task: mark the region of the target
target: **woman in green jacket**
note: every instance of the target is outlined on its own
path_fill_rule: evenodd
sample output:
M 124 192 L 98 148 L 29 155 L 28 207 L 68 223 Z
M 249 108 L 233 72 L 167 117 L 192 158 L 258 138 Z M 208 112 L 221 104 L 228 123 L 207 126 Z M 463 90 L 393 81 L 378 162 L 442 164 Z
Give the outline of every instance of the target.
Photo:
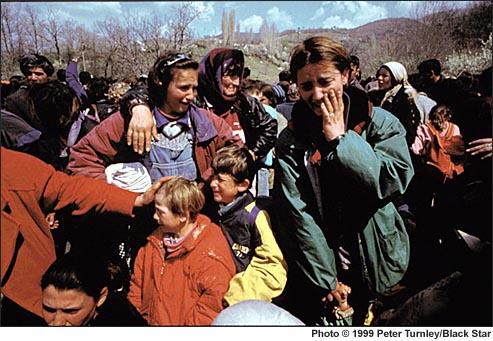
M 294 106 L 292 114 L 294 130 L 284 129 L 276 144 L 277 165 L 274 198 L 280 214 L 274 227 L 289 266 L 287 288 L 280 304 L 308 325 L 347 324 L 362 325 L 371 300 L 386 292 L 402 279 L 409 263 L 409 240 L 403 221 L 391 200 L 392 196 L 405 191 L 414 173 L 405 137 L 405 130 L 400 121 L 382 108 L 372 108 L 365 94 L 359 90 L 347 85 L 350 71 L 349 55 L 342 45 L 328 37 L 310 37 L 295 48 L 291 56 L 290 69 L 301 95 L 301 100 Z

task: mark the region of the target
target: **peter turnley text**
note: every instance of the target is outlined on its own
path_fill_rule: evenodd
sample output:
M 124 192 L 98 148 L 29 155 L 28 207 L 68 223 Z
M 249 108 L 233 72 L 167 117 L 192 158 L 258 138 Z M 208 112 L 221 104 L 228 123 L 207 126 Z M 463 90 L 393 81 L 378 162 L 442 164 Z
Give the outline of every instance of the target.
M 429 338 L 433 339 L 448 338 L 466 338 L 470 337 L 483 338 L 491 338 L 491 330 L 471 329 L 436 329 L 432 330 L 424 329 L 404 329 L 398 330 L 369 328 L 367 329 L 343 329 L 345 330 L 337 329 L 338 330 L 330 329 L 312 329 L 311 337 L 326 338 L 348 337 L 350 336 L 358 338 L 371 338 L 375 337 L 380 338 L 399 338 L 403 337 L 410 338 Z

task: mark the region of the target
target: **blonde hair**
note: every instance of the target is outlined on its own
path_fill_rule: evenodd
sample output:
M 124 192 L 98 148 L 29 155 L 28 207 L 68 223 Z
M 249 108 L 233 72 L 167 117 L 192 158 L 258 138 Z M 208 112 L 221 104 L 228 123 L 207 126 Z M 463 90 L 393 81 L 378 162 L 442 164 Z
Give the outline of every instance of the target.
M 125 82 L 114 82 L 109 88 L 108 93 L 107 95 L 108 99 L 112 100 L 115 104 L 119 104 L 120 99 L 121 99 L 126 92 L 131 88 L 130 84 L 129 84 Z
M 430 112 L 428 120 L 430 121 L 434 128 L 438 130 L 438 131 L 442 131 L 446 126 L 446 122 L 450 121 L 451 117 L 452 117 L 452 113 L 451 109 L 447 106 L 446 105 L 438 104 L 433 107 Z
M 205 198 L 202 192 L 193 181 L 190 181 L 180 176 L 178 177 L 174 177 L 163 183 L 163 184 L 156 193 L 155 198 L 155 202 L 161 205 L 165 205 L 176 215 L 189 215 L 191 221 L 194 222 L 205 204 Z

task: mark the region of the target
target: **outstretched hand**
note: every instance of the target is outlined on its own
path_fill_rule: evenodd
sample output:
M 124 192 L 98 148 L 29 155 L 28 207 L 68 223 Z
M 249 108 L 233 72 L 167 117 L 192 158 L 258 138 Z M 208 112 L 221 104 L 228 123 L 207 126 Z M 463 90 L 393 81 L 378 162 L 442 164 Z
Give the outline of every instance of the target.
M 173 178 L 175 176 L 165 176 L 154 182 L 150 188 L 145 192 L 141 194 L 136 198 L 135 202 L 134 207 L 142 207 L 146 205 L 151 204 L 154 200 L 155 194 L 163 184 Z
M 489 137 L 491 138 L 484 138 L 475 140 L 470 142 L 469 144 L 470 148 L 466 149 L 466 152 L 470 153 L 471 155 L 475 155 L 482 154 L 481 159 L 491 158 L 492 156 L 492 142 L 493 138 Z
M 46 216 L 46 220 L 48 223 L 50 227 L 50 229 L 57 229 L 59 226 L 59 220 L 56 220 L 55 216 L 55 212 L 51 212 Z

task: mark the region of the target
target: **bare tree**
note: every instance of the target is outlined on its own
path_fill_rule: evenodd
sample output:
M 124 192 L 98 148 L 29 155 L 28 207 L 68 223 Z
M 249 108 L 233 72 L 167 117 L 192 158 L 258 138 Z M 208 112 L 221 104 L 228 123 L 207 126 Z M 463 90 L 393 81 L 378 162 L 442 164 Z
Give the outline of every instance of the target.
M 269 36 L 268 38 L 269 32 L 269 26 L 266 20 L 264 19 L 259 29 L 260 42 L 265 44 L 268 42 Z
M 41 53 L 44 41 L 43 34 L 45 23 L 40 17 L 37 11 L 33 9 L 33 7 L 27 4 L 25 7 L 26 18 L 25 27 L 27 30 L 25 37 L 29 44 L 29 49 L 36 53 Z
M 113 76 L 116 70 L 113 70 L 114 61 L 118 60 L 117 59 L 117 53 L 123 44 L 125 44 L 123 37 L 123 29 L 120 25 L 119 20 L 110 21 L 106 20 L 104 21 L 98 21 L 96 24 L 96 29 L 98 33 L 98 39 L 101 43 L 102 55 L 104 67 L 104 76 L 106 77 Z
M 240 22 L 237 22 L 236 29 L 236 35 L 238 43 L 241 43 L 242 41 L 240 26 Z
M 150 12 L 149 15 L 142 15 L 138 16 L 132 15 L 128 16 L 124 25 L 124 29 L 129 41 L 132 45 L 132 54 L 135 65 L 131 68 L 133 75 L 141 74 L 148 69 L 161 53 L 161 48 L 163 39 L 162 28 L 165 24 L 163 19 L 155 14 L 153 16 Z
M 59 20 L 60 15 L 58 10 L 54 10 L 51 6 L 48 8 L 47 21 L 47 25 L 45 25 L 45 29 L 47 33 L 49 38 L 48 40 L 53 42 L 56 52 L 56 58 L 60 65 L 62 63 L 62 59 L 60 45 L 60 36 L 62 29 L 62 24 Z
M 1 29 L 2 41 L 2 51 L 10 55 L 14 52 L 15 48 L 14 39 L 13 25 L 14 21 L 18 15 L 17 16 L 13 13 L 15 10 L 10 3 L 6 3 L 2 5 L 1 18 L 1 23 L 2 31 Z
M 149 16 L 142 21 L 142 31 L 137 33 L 142 42 L 144 43 L 146 51 L 151 57 L 153 63 L 162 53 L 162 43 L 164 39 L 163 28 L 167 26 L 162 16 L 154 14 Z
M 1 47 L 2 52 L 1 55 L 2 75 L 5 73 L 9 75 L 19 68 L 15 59 L 20 53 L 21 49 L 15 42 L 20 40 L 19 38 L 19 31 L 16 30 L 19 20 L 20 7 L 10 3 L 3 3 L 1 13 L 1 38 L 2 36 Z
M 418 23 L 417 25 L 411 26 L 404 39 L 399 43 L 395 45 L 395 52 L 408 59 L 408 63 L 415 67 L 422 60 L 430 58 L 444 59 L 446 55 L 454 50 L 455 44 L 452 38 L 452 27 L 457 14 L 453 7 L 453 3 L 440 1 L 426 1 L 417 3 L 415 10 L 415 17 Z
M 254 41 L 254 33 L 252 28 L 250 28 L 249 31 L 249 37 L 248 39 L 250 43 L 253 43 Z
M 193 33 L 190 25 L 193 21 L 199 17 L 203 13 L 191 2 L 187 2 L 177 6 L 173 6 L 173 14 L 168 17 L 168 32 L 172 48 L 177 51 L 182 51 L 184 47 L 186 41 L 190 41 L 193 37 Z
M 268 49 L 271 51 L 275 49 L 276 45 L 276 39 L 278 35 L 278 32 L 277 27 L 274 22 L 270 27 L 269 36 Z

